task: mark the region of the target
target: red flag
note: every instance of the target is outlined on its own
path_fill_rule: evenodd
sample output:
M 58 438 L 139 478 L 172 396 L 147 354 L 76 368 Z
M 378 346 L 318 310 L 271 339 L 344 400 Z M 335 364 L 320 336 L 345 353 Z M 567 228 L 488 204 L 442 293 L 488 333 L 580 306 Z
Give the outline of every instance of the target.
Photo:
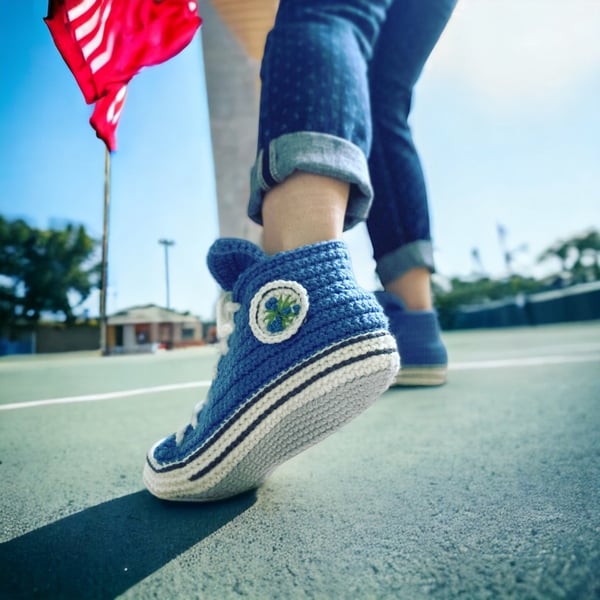
M 98 138 L 103 140 L 111 152 L 117 150 L 116 135 L 116 131 L 121 114 L 125 102 L 127 91 L 127 86 L 123 85 L 110 91 L 96 102 L 94 110 L 90 120 L 90 124 L 95 130 Z
M 198 7 L 195 0 L 49 0 L 48 16 L 44 19 L 59 51 L 75 77 L 87 103 L 95 102 L 107 95 L 114 97 L 142 67 L 158 64 L 173 57 L 189 44 L 202 21 L 198 14 Z M 99 135 L 110 148 L 111 143 L 97 130 Z M 92 121 L 99 123 L 95 110 Z M 100 106 L 98 114 L 102 114 L 106 107 Z M 113 101 L 107 100 L 107 107 Z

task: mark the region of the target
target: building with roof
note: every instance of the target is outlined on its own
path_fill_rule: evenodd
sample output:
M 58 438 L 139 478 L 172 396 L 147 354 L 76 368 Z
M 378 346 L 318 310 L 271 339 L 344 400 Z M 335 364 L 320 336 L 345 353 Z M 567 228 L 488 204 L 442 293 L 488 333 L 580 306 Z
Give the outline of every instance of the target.
M 136 306 L 118 312 L 108 317 L 107 324 L 107 346 L 110 354 L 120 353 L 149 352 L 155 351 L 161 348 L 168 349 L 204 345 L 202 322 L 199 318 L 187 313 L 182 313 L 152 304 Z

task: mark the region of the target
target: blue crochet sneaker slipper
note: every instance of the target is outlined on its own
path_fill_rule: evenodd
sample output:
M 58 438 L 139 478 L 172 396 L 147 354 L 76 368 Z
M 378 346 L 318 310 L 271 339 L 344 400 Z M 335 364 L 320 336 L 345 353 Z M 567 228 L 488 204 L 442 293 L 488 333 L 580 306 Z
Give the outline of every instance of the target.
M 441 339 L 436 311 L 411 311 L 406 309 L 401 300 L 387 292 L 379 291 L 374 293 L 382 306 L 389 320 L 391 332 L 396 339 L 401 360 L 401 366 L 393 386 L 436 386 L 444 384 L 447 378 L 447 352 L 444 344 Z
M 224 321 L 218 325 L 227 347 L 217 366 L 217 373 L 203 405 L 196 407 L 191 422 L 180 431 L 161 440 L 149 450 L 144 471 L 144 484 L 158 498 L 187 501 L 209 501 L 229 497 L 257 487 L 275 467 L 330 434 L 371 405 L 393 382 L 400 365 L 395 341 L 388 331 L 386 317 L 374 297 L 358 288 L 351 270 L 348 254 L 342 241 L 324 242 L 269 256 L 256 246 L 244 240 L 220 239 L 209 250 L 208 265 L 215 279 L 227 293 L 219 305 Z

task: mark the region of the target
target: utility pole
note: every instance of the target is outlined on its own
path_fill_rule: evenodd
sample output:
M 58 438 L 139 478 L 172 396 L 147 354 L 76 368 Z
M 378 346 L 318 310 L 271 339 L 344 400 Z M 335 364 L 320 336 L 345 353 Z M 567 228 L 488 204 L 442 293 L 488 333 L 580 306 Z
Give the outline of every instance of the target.
M 472 274 L 478 277 L 483 277 L 485 273 L 485 269 L 484 269 L 479 249 L 478 247 L 474 247 L 471 251 L 471 256 L 473 265 Z
M 512 267 L 515 256 L 520 253 L 528 251 L 528 243 L 523 243 L 515 248 L 511 249 L 508 247 L 507 238 L 507 230 L 502 224 L 497 224 L 497 230 L 499 242 L 502 252 L 507 270 L 507 274 L 509 278 L 513 275 L 513 271 Z
M 100 349 L 102 357 L 108 355 L 107 332 L 107 299 L 108 277 L 108 249 L 109 227 L 110 191 L 111 169 L 111 160 L 110 151 L 106 147 L 105 152 L 104 200 L 103 209 L 103 224 L 102 247 L 101 270 L 100 307 Z
M 169 247 L 173 246 L 176 243 L 172 240 L 165 239 L 161 239 L 157 242 L 164 246 L 165 264 L 166 290 L 166 308 L 170 308 L 170 298 L 169 275 L 169 266 L 168 253 Z

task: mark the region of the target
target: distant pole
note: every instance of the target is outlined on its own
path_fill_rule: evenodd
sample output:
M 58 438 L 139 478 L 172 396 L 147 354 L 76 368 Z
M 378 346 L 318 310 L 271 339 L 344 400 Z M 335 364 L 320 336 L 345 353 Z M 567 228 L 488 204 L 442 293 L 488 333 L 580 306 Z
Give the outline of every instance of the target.
M 507 230 L 505 226 L 497 222 L 497 232 L 499 243 L 509 278 L 512 274 L 512 253 L 508 250 L 507 241 Z
M 170 308 L 170 297 L 169 274 L 169 270 L 168 249 L 176 243 L 172 240 L 164 239 L 160 239 L 159 244 L 163 245 L 164 249 L 165 261 L 165 267 L 166 289 L 166 308 Z
M 482 261 L 480 253 L 479 248 L 475 247 L 471 249 L 471 255 L 473 263 L 473 273 L 478 276 L 482 277 L 485 272 Z
M 110 191 L 110 152 L 106 146 L 105 151 L 104 206 L 103 213 L 102 255 L 101 261 L 101 279 L 100 302 L 100 347 L 102 355 L 108 355 L 107 340 L 107 322 L 106 305 L 108 281 L 108 249 L 109 227 Z

